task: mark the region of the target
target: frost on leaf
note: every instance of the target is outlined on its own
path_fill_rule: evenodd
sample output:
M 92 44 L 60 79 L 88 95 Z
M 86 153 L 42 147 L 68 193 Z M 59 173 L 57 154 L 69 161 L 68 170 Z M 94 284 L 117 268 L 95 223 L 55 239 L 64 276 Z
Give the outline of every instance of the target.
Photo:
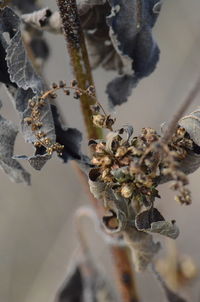
M 15 125 L 12 122 L 5 119 L 0 115 L 0 165 L 1 167 L 4 171 L 9 176 L 11 180 L 17 183 L 23 183 L 30 184 L 30 177 L 29 173 L 25 171 L 23 167 L 21 166 L 17 160 L 12 158 L 13 156 L 14 145 L 16 136 L 18 132 Z

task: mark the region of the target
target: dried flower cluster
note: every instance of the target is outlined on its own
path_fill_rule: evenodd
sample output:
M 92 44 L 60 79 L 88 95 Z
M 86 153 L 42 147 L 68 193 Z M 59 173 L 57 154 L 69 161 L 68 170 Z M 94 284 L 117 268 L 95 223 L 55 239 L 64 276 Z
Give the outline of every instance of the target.
M 134 200 L 135 205 L 140 208 L 144 205 L 148 207 L 152 205 L 156 197 L 160 197 L 156 188 L 162 179 L 166 178 L 174 180 L 172 188 L 180 193 L 175 198 L 183 204 L 190 204 L 191 199 L 189 190 L 185 187 L 188 183 L 186 175 L 179 168 L 179 162 L 187 156 L 189 150 L 193 150 L 193 142 L 182 127 L 178 127 L 168 146 L 160 142 L 160 137 L 153 128 L 143 128 L 140 136 L 136 137 L 132 137 L 133 128 L 128 126 L 116 131 L 109 132 L 106 140 L 98 141 L 91 141 L 90 144 L 94 150 L 93 154 L 92 163 L 98 168 L 99 174 L 99 180 L 113 187 L 117 193 L 120 193 L 122 197 Z M 94 113 L 93 120 L 96 126 L 110 129 L 114 122 L 108 115 Z M 126 132 L 126 137 L 123 136 Z
M 31 127 L 32 132 L 34 133 L 37 140 L 35 141 L 34 146 L 36 149 L 39 148 L 44 147 L 47 154 L 52 155 L 53 152 L 57 152 L 58 155 L 62 155 L 62 151 L 65 147 L 57 142 L 52 144 L 52 140 L 48 137 L 48 134 L 41 130 L 43 124 L 41 120 L 41 110 L 47 103 L 47 98 L 55 99 L 57 96 L 56 91 L 61 89 L 65 95 L 69 96 L 73 90 L 73 99 L 79 99 L 81 95 L 86 94 L 94 98 L 95 93 L 94 86 L 89 86 L 85 91 L 77 86 L 78 84 L 76 80 L 72 80 L 69 86 L 63 81 L 59 81 L 59 84 L 53 83 L 51 89 L 45 92 L 40 97 L 36 96 L 29 100 L 28 105 L 31 111 L 31 115 L 24 118 L 24 122 Z

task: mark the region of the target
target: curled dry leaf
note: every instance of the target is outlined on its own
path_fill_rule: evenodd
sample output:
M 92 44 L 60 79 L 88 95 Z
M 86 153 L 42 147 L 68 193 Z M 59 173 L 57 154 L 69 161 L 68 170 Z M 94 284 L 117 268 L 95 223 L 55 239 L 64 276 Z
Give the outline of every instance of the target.
M 6 8 L 0 11 L 0 19 L 1 41 L 4 47 L 6 55 L 5 59 L 7 63 L 9 76 L 11 81 L 15 83 L 18 89 L 12 88 L 11 94 L 15 96 L 16 108 L 19 113 L 22 120 L 22 130 L 26 141 L 34 144 L 37 140 L 35 134 L 32 130 L 24 121 L 25 118 L 30 116 L 30 109 L 28 106 L 28 96 L 35 95 L 33 94 L 41 95 L 46 88 L 46 86 L 41 78 L 34 70 L 27 56 L 26 51 L 24 47 L 22 38 L 20 30 L 20 19 L 10 8 Z M 50 105 L 47 100 L 46 105 L 41 108 L 41 120 L 42 124 L 41 131 L 47 133 L 52 142 L 55 142 L 56 138 L 53 118 Z M 3 33 L 8 32 L 10 39 L 8 42 L 3 39 Z M 36 150 L 37 156 L 37 162 L 38 162 L 40 154 Z M 44 162 L 42 157 L 42 162 Z M 26 104 L 23 102 L 26 101 Z
M 179 230 L 174 221 L 171 222 L 165 221 L 164 217 L 161 214 L 156 208 L 152 208 L 150 209 L 142 212 L 138 214 L 137 215 L 135 221 L 136 228 L 140 231 L 144 231 L 149 232 L 156 233 L 175 239 L 177 238 L 179 234 Z
M 152 1 L 148 0 L 120 1 L 122 0 L 108 0 L 111 7 L 111 14 L 107 17 L 107 21 L 109 28 L 109 32 L 111 40 L 115 49 L 120 56 L 123 64 L 122 73 L 121 77 L 115 79 L 110 83 L 108 84 L 107 91 L 110 101 L 112 105 L 119 105 L 126 101 L 131 92 L 133 87 L 137 84 L 140 79 L 147 76 L 153 72 L 159 59 L 159 49 L 152 36 L 152 29 L 157 19 L 158 15 L 153 8 L 161 2 L 157 0 Z
M 24 169 L 17 160 L 13 158 L 14 143 L 15 143 L 16 136 L 18 132 L 15 125 L 12 122 L 5 119 L 0 115 L 0 166 L 4 171 L 10 178 L 12 180 L 17 183 L 23 183 L 30 184 L 30 176 L 28 172 L 24 170 Z

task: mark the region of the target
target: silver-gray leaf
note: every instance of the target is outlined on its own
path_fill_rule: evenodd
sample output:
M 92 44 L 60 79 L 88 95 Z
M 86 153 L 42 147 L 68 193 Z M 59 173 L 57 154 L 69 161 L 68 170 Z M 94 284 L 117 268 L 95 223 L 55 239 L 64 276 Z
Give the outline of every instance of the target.
M 12 158 L 13 154 L 14 145 L 16 136 L 18 132 L 15 125 L 11 122 L 5 119 L 1 116 L 0 117 L 0 165 L 6 174 L 7 173 L 11 180 L 12 180 L 17 183 L 23 183 L 30 184 L 30 176 L 28 172 L 21 166 L 17 160 Z

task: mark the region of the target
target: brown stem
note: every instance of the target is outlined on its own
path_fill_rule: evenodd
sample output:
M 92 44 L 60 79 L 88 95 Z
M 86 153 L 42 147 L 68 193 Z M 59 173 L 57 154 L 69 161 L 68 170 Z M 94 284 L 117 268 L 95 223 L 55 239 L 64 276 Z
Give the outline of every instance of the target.
M 57 0 L 58 7 L 59 9 L 62 22 L 64 36 L 67 43 L 67 46 L 70 57 L 71 63 L 75 77 L 78 82 L 78 86 L 85 91 L 89 86 L 93 85 L 93 80 L 87 51 L 85 43 L 84 36 L 81 26 L 77 8 L 76 1 L 74 0 Z M 102 131 L 98 128 L 93 125 L 92 118 L 92 113 L 90 107 L 94 103 L 94 99 L 87 95 L 83 94 L 80 98 L 82 111 L 85 125 L 87 129 L 88 138 L 97 138 L 102 137 Z
M 84 90 L 90 85 L 94 85 L 86 47 L 83 33 L 81 26 L 77 8 L 76 0 L 57 0 L 58 5 L 62 21 L 64 34 L 67 44 L 73 70 L 79 87 Z M 133 265 L 130 257 L 129 256 L 129 251 L 128 247 L 112 246 L 111 250 L 116 271 L 120 294 L 123 302 L 129 302 L 138 301 L 133 269 Z M 93 125 L 91 117 L 92 117 L 92 113 L 90 109 L 90 105 L 95 102 L 91 98 L 85 95 L 81 95 L 81 104 L 83 116 L 87 131 L 88 138 L 101 138 L 102 132 Z M 103 209 L 102 203 L 94 198 L 89 189 L 87 176 L 74 164 L 79 174 L 81 181 L 84 185 L 92 203 L 95 207 L 98 215 L 102 217 Z
M 185 112 L 195 99 L 199 93 L 200 91 L 200 76 L 195 83 L 193 87 L 188 94 L 188 95 L 174 116 L 169 124 L 169 125 L 161 139 L 161 142 L 167 144 L 169 141 L 175 130 L 178 123 L 178 122 Z
M 117 288 L 119 289 L 119 293 L 121 297 L 121 301 L 126 302 L 138 302 L 140 301 L 138 296 L 135 279 L 133 268 L 132 258 L 131 257 L 129 248 L 125 246 L 111 245 L 110 248 L 111 254 L 112 254 L 115 271 L 115 276 L 117 284 Z M 88 185 L 88 181 L 87 177 L 83 171 L 81 171 L 76 162 L 72 162 L 73 167 L 77 172 L 84 188 L 89 197 L 92 204 L 95 208 L 97 212 L 99 218 L 101 219 L 105 211 L 102 204 L 99 200 L 95 199 L 90 190 Z

